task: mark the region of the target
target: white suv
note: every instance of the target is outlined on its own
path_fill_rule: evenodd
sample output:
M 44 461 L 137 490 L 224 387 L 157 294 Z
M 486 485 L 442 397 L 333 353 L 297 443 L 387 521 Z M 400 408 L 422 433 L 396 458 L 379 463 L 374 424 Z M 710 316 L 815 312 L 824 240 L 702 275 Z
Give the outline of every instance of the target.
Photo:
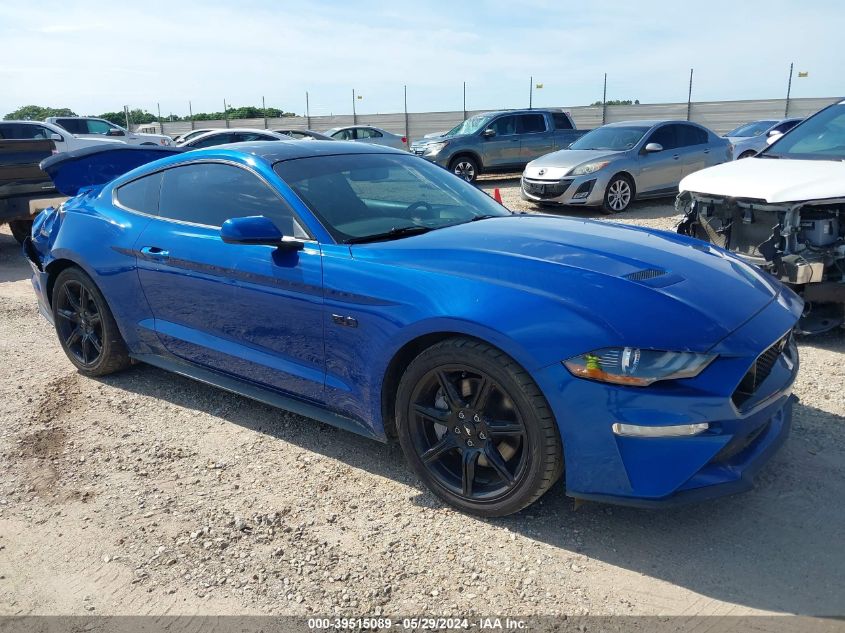
M 122 141 L 116 138 L 79 138 L 60 127 L 51 123 L 45 123 L 34 121 L 0 121 L 0 139 L 7 140 L 53 140 L 55 148 L 55 153 L 60 153 L 94 145 L 122 144 Z
M 161 145 L 168 146 L 174 143 L 169 136 L 154 134 L 147 134 L 131 132 L 104 119 L 88 117 L 49 117 L 45 122 L 57 125 L 80 138 L 100 138 L 107 137 L 116 139 L 132 145 Z

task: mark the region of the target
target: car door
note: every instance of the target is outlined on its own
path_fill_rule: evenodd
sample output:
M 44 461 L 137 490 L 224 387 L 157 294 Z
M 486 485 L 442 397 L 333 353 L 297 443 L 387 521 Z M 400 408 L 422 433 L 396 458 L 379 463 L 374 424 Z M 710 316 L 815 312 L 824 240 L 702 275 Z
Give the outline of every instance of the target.
M 493 120 L 481 132 L 481 151 L 483 164 L 487 167 L 500 167 L 520 164 L 521 159 L 520 155 L 521 149 L 520 137 L 517 133 L 517 117 L 513 115 L 504 115 Z M 492 130 L 493 134 L 489 136 L 487 130 Z
M 197 162 L 163 171 L 157 216 L 148 224 L 136 243 L 139 278 L 155 321 L 155 330 L 163 346 L 176 357 L 298 396 L 320 401 L 322 397 L 325 375 L 322 315 L 322 273 L 319 244 L 309 243 L 301 252 L 280 251 L 271 246 L 225 244 L 218 233 L 224 220 L 234 217 L 266 215 L 284 232 L 306 237 L 288 206 L 266 182 L 244 167 L 216 162 Z
M 678 132 L 678 144 L 677 151 L 680 156 L 680 174 L 678 178 L 678 183 L 684 177 L 689 174 L 715 164 L 717 154 L 709 142 L 709 135 L 707 131 L 695 125 L 681 123 L 676 125 Z
M 636 178 L 637 192 L 643 194 L 656 194 L 664 192 L 670 193 L 680 180 L 681 169 L 679 160 L 681 155 L 677 152 L 678 135 L 677 126 L 673 124 L 663 124 L 652 130 L 641 144 L 638 156 L 638 174 Z M 663 150 L 655 152 L 646 152 L 645 147 L 652 142 L 661 145 Z
M 526 164 L 532 160 L 554 151 L 554 133 L 549 127 L 546 116 L 541 113 L 533 113 L 517 115 L 517 132 L 520 137 L 520 150 L 521 162 Z

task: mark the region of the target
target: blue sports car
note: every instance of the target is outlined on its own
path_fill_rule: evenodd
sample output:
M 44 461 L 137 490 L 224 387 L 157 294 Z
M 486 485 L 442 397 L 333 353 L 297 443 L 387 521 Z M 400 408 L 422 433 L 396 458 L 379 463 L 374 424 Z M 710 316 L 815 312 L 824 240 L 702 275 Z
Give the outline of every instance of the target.
M 798 355 L 791 333 L 803 306 L 794 292 L 719 247 L 675 234 L 588 220 L 511 213 L 480 190 L 423 159 L 385 147 L 339 142 L 284 141 L 221 146 L 183 153 L 167 148 L 122 147 L 66 154 L 49 159 L 43 165 L 70 200 L 39 215 L 25 244 L 41 312 L 52 321 L 67 356 L 83 375 L 100 376 L 141 361 L 380 440 L 397 437 L 412 469 L 432 492 L 463 511 L 490 517 L 513 513 L 534 502 L 564 474 L 567 493 L 575 498 L 656 506 L 732 493 L 748 488 L 755 472 L 781 445 L 789 430 Z

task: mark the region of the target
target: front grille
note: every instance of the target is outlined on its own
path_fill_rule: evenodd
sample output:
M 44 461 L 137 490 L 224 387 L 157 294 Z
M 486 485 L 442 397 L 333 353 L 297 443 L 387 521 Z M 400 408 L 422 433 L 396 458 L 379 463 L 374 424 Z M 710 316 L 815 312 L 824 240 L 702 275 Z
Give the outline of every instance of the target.
M 759 387 L 769 376 L 776 362 L 781 355 L 790 345 L 792 333 L 790 332 L 776 342 L 762 353 L 745 375 L 732 396 L 733 403 L 739 407 L 751 398 L 756 392 Z
M 736 437 L 723 447 L 712 459 L 710 463 L 716 463 L 727 462 L 741 453 L 750 446 L 768 429 L 770 422 L 767 421 L 758 428 L 743 436 Z
M 573 180 L 558 180 L 550 181 L 532 180 L 524 179 L 522 185 L 526 193 L 542 199 L 548 199 L 557 197 L 565 193 Z
M 625 278 L 632 281 L 646 281 L 666 274 L 666 271 L 661 269 L 645 269 L 643 270 L 637 271 L 624 275 Z

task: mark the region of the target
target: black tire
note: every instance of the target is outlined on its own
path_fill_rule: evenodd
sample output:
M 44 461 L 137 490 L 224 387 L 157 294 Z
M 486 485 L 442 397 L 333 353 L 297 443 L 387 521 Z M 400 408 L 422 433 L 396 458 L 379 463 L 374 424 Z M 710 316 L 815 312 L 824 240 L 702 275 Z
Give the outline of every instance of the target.
M 58 275 L 53 287 L 52 306 L 55 328 L 63 349 L 68 357 L 81 373 L 87 376 L 102 376 L 122 370 L 131 364 L 125 343 L 104 297 L 91 278 L 79 268 L 72 267 L 64 270 Z
M 613 176 L 607 186 L 604 197 L 602 209 L 605 214 L 614 214 L 621 213 L 627 210 L 635 197 L 635 189 L 632 180 L 627 176 L 623 174 L 618 174 Z
M 478 161 L 470 155 L 461 155 L 454 158 L 450 164 L 450 170 L 453 174 L 466 181 L 471 183 L 476 181 L 480 171 Z
M 546 400 L 528 373 L 506 354 L 480 341 L 466 338 L 451 338 L 434 345 L 423 352 L 410 363 L 399 383 L 395 410 L 397 433 L 404 453 L 412 470 L 435 495 L 461 511 L 485 517 L 505 516 L 517 512 L 533 503 L 555 483 L 562 473 L 563 461 L 561 442 L 556 423 Z
M 753 150 L 749 150 L 744 152 L 738 157 L 738 161 L 740 159 L 744 159 L 752 157 L 757 155 L 758 152 Z
M 31 235 L 33 220 L 11 220 L 9 224 L 13 237 L 19 244 L 23 244 L 25 238 Z

